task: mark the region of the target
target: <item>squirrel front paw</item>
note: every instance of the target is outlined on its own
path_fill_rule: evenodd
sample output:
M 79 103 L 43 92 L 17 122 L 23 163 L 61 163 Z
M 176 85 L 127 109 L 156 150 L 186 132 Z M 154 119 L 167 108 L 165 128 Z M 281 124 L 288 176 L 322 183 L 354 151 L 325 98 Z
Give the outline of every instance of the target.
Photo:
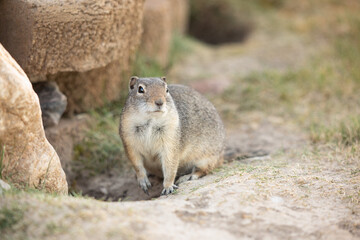
M 161 193 L 161 195 L 167 195 L 172 193 L 176 190 L 174 189 L 178 189 L 178 185 L 177 187 L 174 183 L 172 186 L 168 187 L 164 187 L 164 188 Z
M 138 179 L 138 181 L 139 185 L 144 192 L 148 195 L 149 195 L 148 190 L 151 186 L 151 184 L 148 178 L 149 177 L 145 177 L 141 179 Z

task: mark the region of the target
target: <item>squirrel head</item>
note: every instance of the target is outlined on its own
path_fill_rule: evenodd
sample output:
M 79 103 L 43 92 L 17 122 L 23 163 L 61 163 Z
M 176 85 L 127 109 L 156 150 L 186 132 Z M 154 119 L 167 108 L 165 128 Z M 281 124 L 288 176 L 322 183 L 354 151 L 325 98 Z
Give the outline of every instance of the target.
M 169 93 L 165 77 L 157 78 L 140 78 L 136 76 L 130 77 L 129 86 L 129 97 L 135 107 L 137 107 L 139 111 L 144 112 L 151 114 L 165 114 L 167 111 L 167 107 L 169 103 L 172 103 L 172 99 Z

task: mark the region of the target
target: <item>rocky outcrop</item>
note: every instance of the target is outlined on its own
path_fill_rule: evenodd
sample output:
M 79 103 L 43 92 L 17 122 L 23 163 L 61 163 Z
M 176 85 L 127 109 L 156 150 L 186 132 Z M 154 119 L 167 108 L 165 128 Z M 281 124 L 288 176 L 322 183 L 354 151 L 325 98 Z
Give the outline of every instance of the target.
M 247 1 L 219 0 L 207 1 L 209 0 L 191 0 L 191 10 L 189 28 L 189 33 L 200 40 L 210 44 L 218 44 L 236 42 L 240 42 L 246 40 L 254 27 L 254 19 L 252 15 L 251 6 Z
M 142 55 L 150 59 L 155 61 L 163 67 L 167 64 L 169 55 L 172 33 L 171 9 L 171 5 L 170 1 L 166 0 L 146 0 L 144 8 L 144 16 L 143 25 L 144 29 L 141 42 L 141 46 L 140 50 Z
M 129 61 L 127 63 L 117 60 L 104 67 L 94 69 L 84 72 L 61 72 L 57 74 L 47 76 L 47 81 L 54 81 L 58 84 L 59 88 L 67 97 L 68 103 L 66 113 L 81 113 L 93 108 L 101 106 L 105 103 L 119 98 L 124 89 L 127 89 L 127 81 L 128 77 L 126 77 L 129 73 L 131 69 L 131 65 Z
M 41 111 L 38 97 L 34 91 L 30 82 L 25 73 L 0 43 L 0 145 L 4 146 L 5 152 L 4 158 L 2 161 L 2 176 L 11 180 L 15 185 L 33 187 L 42 189 L 43 188 L 50 192 L 67 193 L 67 183 L 58 156 L 53 148 L 46 139 L 41 118 Z
M 0 22 L 6 24 L 0 24 L 0 41 L 25 71 L 32 82 L 53 80 L 57 82 L 61 91 L 67 96 L 69 104 L 68 111 L 81 112 L 101 105 L 105 102 L 117 99 L 121 90 L 121 83 L 129 73 L 134 55 L 140 42 L 142 29 L 143 6 L 144 0 L 130 0 L 126 1 L 112 0 L 100 1 L 96 0 L 70 1 L 56 0 L 52 1 L 44 0 L 2 0 L 0 4 Z
M 188 26 L 189 10 L 189 0 L 172 0 L 170 1 L 171 7 L 171 17 L 172 27 L 173 31 L 177 33 L 184 34 L 186 31 Z
M 141 32 L 141 25 L 143 0 L 130 0 L 125 2 L 116 0 L 99 1 L 95 0 L 77 1 L 49 0 L 2 0 L 0 6 L 0 21 L 7 24 L 1 24 L 0 33 L 0 40 L 4 46 L 14 57 L 28 75 L 35 76 L 68 71 L 86 71 L 96 68 L 103 67 L 116 60 L 120 59 L 127 60 L 130 53 L 135 51 Z
M 144 15 L 143 24 L 144 30 L 140 49 L 142 55 L 149 59 L 153 60 L 163 67 L 167 65 L 169 60 L 169 56 L 172 38 L 174 34 L 181 34 L 186 31 L 188 22 L 188 0 L 146 0 L 144 8 Z

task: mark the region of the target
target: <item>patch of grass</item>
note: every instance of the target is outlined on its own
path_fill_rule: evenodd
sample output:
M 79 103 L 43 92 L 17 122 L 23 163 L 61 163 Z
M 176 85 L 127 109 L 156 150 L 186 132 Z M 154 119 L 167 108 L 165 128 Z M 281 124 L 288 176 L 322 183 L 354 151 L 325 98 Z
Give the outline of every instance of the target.
M 27 184 L 26 185 L 24 184 L 21 185 L 10 182 L 12 181 L 8 181 L 6 182 L 10 185 L 10 189 L 4 192 L 4 195 L 7 196 L 14 196 L 23 194 L 41 197 L 46 196 L 55 197 L 59 196 L 59 194 L 55 192 L 46 192 L 44 188 L 36 188 Z
M 343 123 L 341 124 L 339 129 L 340 131 L 340 141 L 346 145 L 351 145 L 360 142 L 360 116 L 357 117 L 350 120 L 349 124 Z
M 42 190 L 44 190 L 46 187 L 46 182 L 48 177 L 49 169 L 50 169 L 51 163 L 56 153 L 55 151 L 54 151 L 49 162 L 46 170 L 45 175 L 43 179 L 40 179 L 39 189 Z
M 341 122 L 341 123 L 334 127 L 328 127 L 320 125 L 313 125 L 311 128 L 311 139 L 314 143 L 323 142 L 325 143 L 330 142 L 334 142 L 343 144 L 351 146 L 360 143 L 360 115 L 349 119 L 346 121 Z
M 88 171 L 92 175 L 96 175 L 102 173 L 108 173 L 110 170 L 115 169 L 119 170 L 124 166 L 125 158 L 123 146 L 118 131 L 120 116 L 125 99 L 118 101 L 109 103 L 102 107 L 90 112 L 92 119 L 91 125 L 83 141 L 74 147 L 75 169 L 81 171 L 84 169 Z
M 192 47 L 195 42 L 196 41 L 191 38 L 178 33 L 175 33 L 172 37 L 171 47 L 170 48 L 168 64 L 164 68 L 154 59 L 144 56 L 140 53 L 137 54 L 133 70 L 133 74 L 142 77 L 157 77 L 166 76 L 166 75 L 174 64 L 180 60 L 187 52 L 191 51 Z
M 357 14 L 356 16 L 350 15 L 341 21 L 348 23 L 349 30 L 334 40 L 336 53 L 339 58 L 341 62 L 341 66 L 343 67 L 342 72 L 348 77 L 352 79 L 360 85 L 360 73 L 359 69 L 360 61 L 360 45 L 358 40 L 360 39 L 360 16 Z
M 172 38 L 172 42 L 169 55 L 169 63 L 167 69 L 171 68 L 174 64 L 180 60 L 183 56 L 192 51 L 194 45 L 196 41 L 190 37 L 177 33 L 175 33 Z
M 341 128 L 337 129 L 342 142 L 348 144 L 357 140 L 356 121 L 351 123 L 351 116 L 360 115 L 360 73 L 358 66 L 360 66 L 360 46 L 357 41 L 360 37 L 360 17 L 351 15 L 342 18 L 341 23 L 345 26 L 351 26 L 340 37 L 336 34 L 330 36 L 326 35 L 329 44 L 327 48 L 319 52 L 300 69 L 282 72 L 276 71 L 268 71 L 255 73 L 245 77 L 238 77 L 231 86 L 222 95 L 222 104 L 228 106 L 236 104 L 238 108 L 233 108 L 228 118 L 235 119 L 240 118 L 244 112 L 257 111 L 266 112 L 267 114 L 279 116 L 295 123 L 308 130 L 312 135 L 315 127 L 317 132 L 320 128 L 327 128 L 320 131 L 322 135 L 327 135 L 330 127 L 344 122 Z M 311 137 L 316 141 L 316 134 Z
M 53 222 L 51 222 L 46 224 L 46 230 L 43 234 L 44 238 L 46 236 L 54 236 L 54 235 L 66 232 L 66 227 L 60 224 Z
M 82 191 L 77 191 L 71 190 L 69 193 L 69 195 L 74 197 L 77 198 L 85 198 L 88 196 L 84 196 L 82 193 Z
M 227 102 L 238 102 L 238 111 L 260 110 L 275 114 L 298 114 L 297 106 L 304 103 L 310 105 L 312 100 L 320 100 L 325 101 L 332 90 L 335 96 L 342 96 L 345 94 L 340 90 L 335 92 L 340 83 L 334 82 L 334 72 L 327 67 L 314 64 L 312 69 L 303 69 L 296 71 L 290 71 L 283 73 L 273 71 L 269 71 L 260 73 L 255 73 L 244 78 L 240 78 L 223 94 L 222 98 Z
M 244 113 L 252 111 L 260 111 L 272 115 L 276 115 L 291 121 L 312 132 L 314 125 L 329 128 L 342 122 L 351 122 L 351 116 L 360 115 L 360 100 L 359 96 L 360 88 L 360 47 L 358 39 L 360 39 L 360 16 L 358 12 L 360 4 L 353 1 L 347 1 L 343 3 L 331 1 L 323 1 L 319 3 L 306 1 L 302 2 L 285 2 L 286 7 L 278 10 L 276 15 L 279 20 L 290 12 L 305 21 L 288 21 L 289 25 L 306 24 L 311 31 L 305 31 L 301 33 L 308 33 L 307 38 L 314 42 L 321 42 L 322 48 L 300 69 L 284 71 L 271 71 L 259 72 L 243 77 L 238 77 L 222 96 L 222 106 L 234 106 L 222 115 L 230 121 L 237 121 Z M 343 142 L 351 141 L 347 138 L 353 139 L 353 129 L 349 130 L 346 124 L 341 129 Z M 257 3 L 262 5 L 261 1 Z
M 153 59 L 151 59 L 140 54 L 137 54 L 137 56 L 134 65 L 133 71 L 133 75 L 135 75 L 141 77 L 147 77 L 151 76 L 152 77 L 159 77 L 164 76 L 166 75 L 166 71 Z
M 24 213 L 22 209 L 19 207 L 4 207 L 0 209 L 0 233 L 2 233 L 6 231 L 11 230 L 13 226 L 17 224 L 23 217 Z
M 108 108 L 106 107 L 100 110 L 91 112 L 91 115 L 94 121 L 86 135 L 85 139 L 80 143 L 76 145 L 74 149 L 75 161 L 75 169 L 80 170 L 86 169 L 91 175 L 95 175 L 103 173 L 108 173 L 112 170 L 121 170 L 125 164 L 125 158 L 123 146 L 118 132 L 119 120 L 119 115 L 121 111 L 121 107 L 119 106 L 111 111 L 112 106 Z

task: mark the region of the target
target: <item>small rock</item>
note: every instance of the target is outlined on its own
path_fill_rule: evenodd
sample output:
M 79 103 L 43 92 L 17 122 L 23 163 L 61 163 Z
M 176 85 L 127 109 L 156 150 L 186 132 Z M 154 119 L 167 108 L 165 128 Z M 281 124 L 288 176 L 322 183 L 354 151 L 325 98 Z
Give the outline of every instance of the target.
M 100 192 L 104 194 L 105 195 L 109 194 L 108 193 L 107 189 L 105 187 L 101 187 L 100 190 Z
M 0 179 L 0 194 L 2 194 L 3 190 L 8 191 L 6 190 L 10 190 L 10 188 L 11 188 L 9 184 Z
M 65 95 L 61 93 L 56 83 L 54 82 L 39 82 L 32 85 L 39 98 L 42 112 L 42 119 L 44 127 L 45 128 L 58 125 L 60 119 L 66 108 L 67 104 L 67 99 Z
M 145 56 L 155 60 L 161 67 L 167 66 L 169 59 L 169 52 L 171 43 L 172 29 L 172 16 L 171 1 L 157 0 L 146 0 L 144 6 L 143 32 L 141 41 L 140 50 L 141 54 Z
M 9 184 L 8 184 L 2 180 L 0 178 L 0 194 L 1 196 L 3 192 L 9 190 L 11 189 L 9 188 L 11 188 Z
M 283 198 L 282 198 L 278 196 L 274 196 L 269 199 L 274 203 L 280 204 L 284 202 Z

